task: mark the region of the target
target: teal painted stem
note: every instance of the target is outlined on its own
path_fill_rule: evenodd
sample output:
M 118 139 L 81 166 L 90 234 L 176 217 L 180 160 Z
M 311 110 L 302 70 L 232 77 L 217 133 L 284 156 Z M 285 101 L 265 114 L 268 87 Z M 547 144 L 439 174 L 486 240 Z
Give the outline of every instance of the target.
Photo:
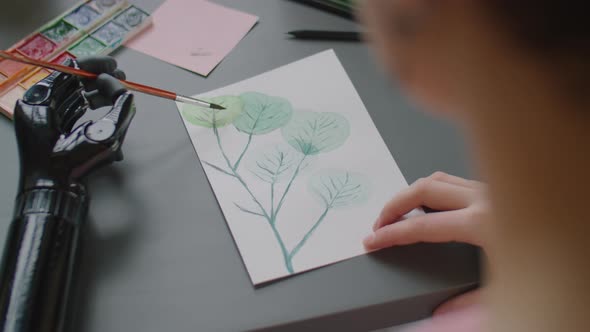
M 217 166 L 213 164 L 206 161 L 203 161 L 203 163 L 212 168 L 220 172 L 229 176 L 234 177 L 234 174 L 230 173 L 231 172 L 226 171 L 220 167 Z
M 213 130 L 216 137 L 217 143 L 220 150 L 232 174 L 227 175 L 233 175 L 241 184 L 248 193 L 254 202 L 255 202 L 262 212 L 262 215 L 268 222 L 278 243 L 282 253 L 287 271 L 291 274 L 294 272 L 289 255 L 283 240 L 275 225 L 275 217 L 269 215 L 262 205 L 255 196 L 246 183 L 233 167 L 221 143 L 221 139 L 218 131 L 216 126 L 213 126 Z M 271 192 L 272 198 L 274 195 L 274 182 L 272 186 Z
M 294 272 L 289 254 L 283 241 L 281 236 L 276 227 L 276 225 L 269 220 L 269 224 L 278 243 L 281 249 L 287 271 L 291 274 Z
M 245 147 L 241 153 L 238 159 L 234 165 L 232 169 L 236 172 L 238 168 L 241 161 L 248 149 L 252 140 L 253 134 L 251 133 L 250 132 L 247 143 Z
M 332 206 L 328 205 L 315 223 L 312 227 L 292 250 L 289 254 L 288 257 L 290 265 L 292 260 L 292 259 L 305 244 L 307 241 L 322 222 L 326 216 Z
M 254 195 L 248 186 L 238 173 L 234 173 L 236 178 L 239 181 L 249 194 L 254 202 L 256 203 L 261 210 L 265 218 L 269 221 L 270 217 L 267 212 L 258 200 Z
M 269 224 L 278 243 L 281 249 L 287 271 L 291 274 L 294 272 L 291 261 L 289 257 L 289 253 L 287 249 L 281 236 L 276 227 L 276 217 L 274 214 L 274 188 L 275 184 L 273 181 L 270 186 L 270 203 L 271 207 L 270 218 L 267 219 Z
M 276 209 L 272 218 L 275 219 L 279 212 L 290 189 L 294 181 L 298 175 L 300 171 L 300 169 L 307 156 L 308 155 L 304 155 L 297 167 L 286 188 L 283 194 L 280 199 Z
M 270 215 L 273 219 L 272 221 L 274 225 L 275 220 L 274 217 L 274 194 L 275 188 L 274 190 L 275 184 L 275 182 L 273 181 L 270 186 L 270 204 L 271 208 L 270 211 Z
M 221 139 L 219 134 L 217 126 L 214 123 L 213 125 L 213 129 L 215 137 L 216 135 L 216 140 L 219 148 L 221 152 L 223 157 L 225 160 L 227 165 L 232 171 L 233 172 L 232 164 L 229 159 L 224 150 L 221 143 Z M 235 171 L 234 174 L 235 176 Z
M 227 164 L 228 168 L 230 168 L 233 175 L 242 185 L 249 194 L 254 202 L 255 202 L 260 209 L 267 220 L 270 220 L 270 217 L 265 209 L 252 192 L 248 186 L 239 174 L 232 168 L 232 164 L 224 150 L 222 145 L 220 136 L 216 126 L 214 124 L 213 129 L 218 145 L 218 146 Z
M 333 206 L 334 202 L 338 199 L 341 193 L 341 188 L 334 196 L 328 204 L 326 201 L 326 208 L 312 227 L 290 252 L 288 256 L 289 264 L 292 265 L 292 261 L 294 257 L 298 252 L 305 244 L 322 222 L 330 210 Z
M 275 189 L 274 188 L 275 184 L 273 181 L 270 186 L 270 201 L 271 209 L 270 218 L 267 219 L 275 237 L 281 249 L 287 271 L 291 274 L 294 272 L 288 250 L 287 249 L 281 236 L 276 227 L 276 217 L 274 213 L 274 193 Z

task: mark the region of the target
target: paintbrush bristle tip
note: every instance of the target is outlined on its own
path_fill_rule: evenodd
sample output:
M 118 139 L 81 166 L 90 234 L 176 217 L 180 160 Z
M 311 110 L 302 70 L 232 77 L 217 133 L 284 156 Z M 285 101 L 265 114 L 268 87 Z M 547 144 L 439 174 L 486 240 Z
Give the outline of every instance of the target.
M 210 104 L 210 108 L 220 110 L 224 110 L 225 108 L 225 107 L 212 103 Z

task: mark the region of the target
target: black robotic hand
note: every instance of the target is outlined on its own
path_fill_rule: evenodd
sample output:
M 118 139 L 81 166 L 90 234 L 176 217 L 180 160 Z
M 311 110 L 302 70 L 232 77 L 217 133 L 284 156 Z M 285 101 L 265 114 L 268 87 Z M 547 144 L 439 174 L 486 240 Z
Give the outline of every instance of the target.
M 68 65 L 100 74 L 96 80 L 83 80 L 68 74 L 55 72 L 29 89 L 17 104 L 14 113 L 14 123 L 20 158 L 20 178 L 13 219 L 7 237 L 0 274 L 0 332 L 54 332 L 63 331 L 67 307 L 68 293 L 78 245 L 80 228 L 87 215 L 88 199 L 83 181 L 85 175 L 92 170 L 122 158 L 121 148 L 128 128 L 135 113 L 133 98 L 113 76 L 124 79 L 124 73 L 118 70 L 114 59 L 106 57 L 97 57 L 76 61 L 71 59 Z M 76 124 L 88 110 L 97 108 L 110 105 L 108 113 L 100 119 Z
M 64 189 L 77 182 L 92 169 L 122 159 L 121 148 L 126 132 L 135 112 L 133 96 L 125 90 L 118 80 L 108 74 L 124 79 L 124 73 L 117 69 L 115 60 L 108 57 L 95 57 L 77 61 L 71 59 L 69 65 L 99 74 L 98 79 L 90 81 L 83 80 L 68 74 L 55 72 L 29 89 L 16 106 L 14 116 L 15 128 L 21 163 L 21 181 L 19 187 L 19 192 L 41 187 L 57 187 Z M 74 128 L 75 124 L 88 110 L 112 105 L 112 109 L 99 121 L 87 121 Z

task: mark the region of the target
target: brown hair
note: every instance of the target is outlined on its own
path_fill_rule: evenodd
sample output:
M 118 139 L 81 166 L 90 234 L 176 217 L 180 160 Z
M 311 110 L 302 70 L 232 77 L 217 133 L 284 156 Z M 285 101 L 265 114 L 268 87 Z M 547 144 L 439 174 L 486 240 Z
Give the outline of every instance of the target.
M 491 0 L 487 2 L 500 19 L 500 24 L 505 24 L 508 29 L 513 32 L 517 38 L 528 46 L 537 50 L 556 54 L 583 53 L 587 55 L 590 51 L 590 20 L 588 16 L 588 2 L 580 0 L 574 1 L 544 0 Z
M 583 0 L 560 1 L 556 0 L 490 0 L 485 2 L 506 32 L 513 37 L 517 43 L 545 59 L 567 83 L 567 89 L 586 100 L 590 99 L 590 37 L 590 19 L 588 15 L 588 2 Z

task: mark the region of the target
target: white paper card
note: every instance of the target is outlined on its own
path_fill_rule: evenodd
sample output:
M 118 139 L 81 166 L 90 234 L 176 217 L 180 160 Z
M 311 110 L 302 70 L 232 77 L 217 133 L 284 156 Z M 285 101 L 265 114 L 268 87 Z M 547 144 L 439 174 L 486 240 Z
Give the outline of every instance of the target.
M 371 227 L 386 202 L 407 184 L 351 82 L 333 50 L 328 50 L 235 84 L 198 95 L 227 108 L 216 112 L 194 106 L 177 104 L 193 144 L 207 175 L 253 283 L 258 284 L 319 267 L 366 253 L 361 240 L 371 232 Z

